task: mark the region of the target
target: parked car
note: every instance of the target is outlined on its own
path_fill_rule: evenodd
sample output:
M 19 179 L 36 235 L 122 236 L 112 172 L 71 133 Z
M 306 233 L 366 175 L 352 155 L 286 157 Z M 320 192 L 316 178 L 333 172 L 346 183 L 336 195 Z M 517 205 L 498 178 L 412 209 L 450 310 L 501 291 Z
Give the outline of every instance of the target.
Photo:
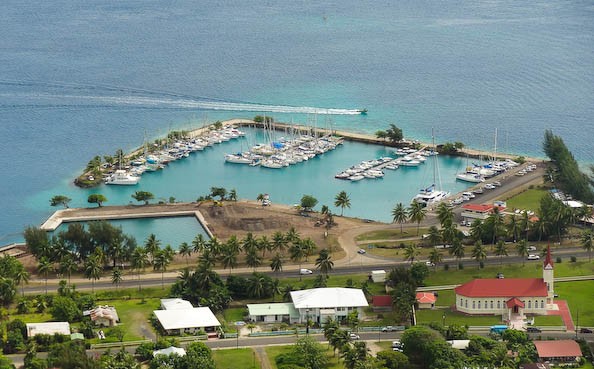
M 366 252 L 366 250 L 362 249 L 358 249 L 357 253 L 358 252 L 360 254 L 365 254 Z
M 425 265 L 429 267 L 433 267 L 436 265 L 430 261 L 426 261 L 425 264 Z
M 305 275 L 313 274 L 313 271 L 309 269 L 300 269 L 298 274 Z
M 527 327 L 526 330 L 526 332 L 531 333 L 540 333 L 543 331 L 539 328 L 535 327 Z
M 589 328 L 581 328 L 580 331 L 580 333 L 593 333 L 593 330 Z
M 527 258 L 529 260 L 539 260 L 540 258 L 540 256 L 535 254 L 529 254 Z
M 532 246 L 534 245 L 528 247 L 528 251 L 537 251 L 537 250 L 536 246 Z
M 402 352 L 403 352 L 403 345 L 400 340 L 396 340 L 392 342 L 392 347 L 393 351 Z
M 386 327 L 382 327 L 381 331 L 384 332 L 392 332 L 397 330 L 392 326 L 384 326 Z
M 359 340 L 360 338 L 360 336 L 354 333 L 350 333 L 349 336 L 350 339 L 353 340 Z
M 497 273 L 496 278 L 499 279 L 504 279 L 504 274 L 502 273 Z

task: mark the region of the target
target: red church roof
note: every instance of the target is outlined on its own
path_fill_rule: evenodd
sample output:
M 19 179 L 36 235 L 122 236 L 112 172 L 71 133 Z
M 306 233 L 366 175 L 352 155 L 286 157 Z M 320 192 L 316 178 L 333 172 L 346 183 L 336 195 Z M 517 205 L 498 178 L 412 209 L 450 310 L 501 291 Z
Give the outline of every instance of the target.
M 523 297 L 527 296 L 532 297 L 544 297 L 548 296 L 547 287 L 543 279 L 537 278 L 516 279 L 510 278 L 503 279 L 477 279 L 459 286 L 455 288 L 455 293 L 467 297 Z
M 537 350 L 539 357 L 544 359 L 544 358 L 567 357 L 571 358 L 576 357 L 581 357 L 582 353 L 580 348 L 577 342 L 572 340 L 561 340 L 541 341 L 535 340 L 533 342 Z
M 419 292 L 417 293 L 416 294 L 416 299 L 418 303 L 426 304 L 427 303 L 435 303 L 436 299 L 435 295 L 433 293 L 427 292 Z
M 392 300 L 391 296 L 387 295 L 377 295 L 372 297 L 372 305 L 378 307 L 392 306 Z

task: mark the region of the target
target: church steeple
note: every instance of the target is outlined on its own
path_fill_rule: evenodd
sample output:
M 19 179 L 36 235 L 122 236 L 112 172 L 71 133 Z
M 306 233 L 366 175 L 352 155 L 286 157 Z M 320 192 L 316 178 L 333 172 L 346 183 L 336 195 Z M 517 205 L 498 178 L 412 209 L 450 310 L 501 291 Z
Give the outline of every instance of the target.
M 543 264 L 543 268 L 546 269 L 553 269 L 553 263 L 551 255 L 550 244 L 549 244 L 547 248 L 547 252 L 545 260 Z
M 545 259 L 543 263 L 543 280 L 547 286 L 548 297 L 547 295 L 547 304 L 552 304 L 554 296 L 554 266 L 552 258 L 551 253 L 550 245 L 548 245 Z

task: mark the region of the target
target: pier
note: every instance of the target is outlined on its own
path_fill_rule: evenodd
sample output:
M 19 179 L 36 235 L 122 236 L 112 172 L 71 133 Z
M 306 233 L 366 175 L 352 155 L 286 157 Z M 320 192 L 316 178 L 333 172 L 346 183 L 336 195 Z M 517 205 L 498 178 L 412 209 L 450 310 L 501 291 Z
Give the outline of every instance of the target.
M 48 232 L 55 231 L 62 223 L 104 220 L 137 219 L 142 218 L 154 218 L 171 217 L 194 216 L 211 239 L 213 235 L 202 213 L 195 207 L 199 206 L 195 203 L 180 203 L 176 204 L 140 205 L 115 206 L 92 208 L 76 208 L 59 210 L 52 214 L 39 228 Z

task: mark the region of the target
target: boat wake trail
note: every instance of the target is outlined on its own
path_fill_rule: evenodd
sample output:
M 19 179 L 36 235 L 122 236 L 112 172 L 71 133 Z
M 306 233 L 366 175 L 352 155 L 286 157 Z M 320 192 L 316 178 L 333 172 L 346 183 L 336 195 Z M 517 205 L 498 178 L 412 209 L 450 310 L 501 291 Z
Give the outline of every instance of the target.
M 353 115 L 360 114 L 361 110 L 349 109 L 263 104 L 181 94 L 172 92 L 104 85 L 90 85 L 67 83 L 28 81 L 12 81 L 0 80 L 0 86 L 7 87 L 0 97 L 8 98 L 14 102 L 0 105 L 0 109 L 18 108 L 22 106 L 44 109 L 52 107 L 57 109 L 66 108 L 110 108 L 108 107 L 119 108 L 123 107 L 153 109 L 179 109 L 202 110 L 235 111 L 282 113 L 345 115 Z M 15 92 L 5 92 L 10 88 L 15 89 Z M 56 105 L 47 103 L 56 100 Z

